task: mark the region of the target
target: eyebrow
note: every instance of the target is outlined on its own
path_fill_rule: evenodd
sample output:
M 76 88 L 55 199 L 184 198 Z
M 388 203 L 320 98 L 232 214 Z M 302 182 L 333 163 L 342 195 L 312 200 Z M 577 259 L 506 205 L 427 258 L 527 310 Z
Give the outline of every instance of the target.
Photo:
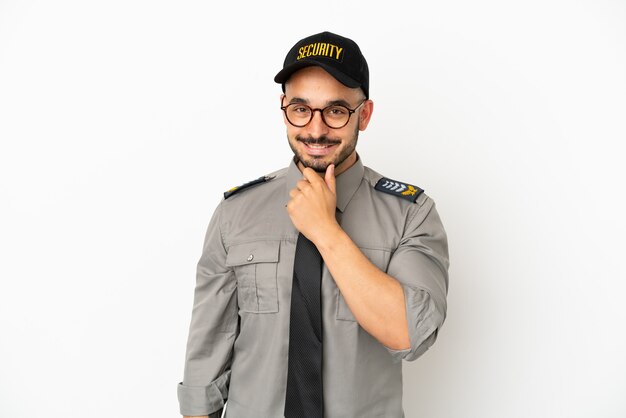
M 325 106 L 329 106 L 338 105 L 344 106 L 350 109 L 351 108 L 351 104 L 345 100 L 341 99 L 337 99 L 335 100 L 331 100 L 326 102 Z M 289 104 L 296 103 L 308 104 L 311 102 L 307 99 L 298 97 L 295 97 L 289 100 Z

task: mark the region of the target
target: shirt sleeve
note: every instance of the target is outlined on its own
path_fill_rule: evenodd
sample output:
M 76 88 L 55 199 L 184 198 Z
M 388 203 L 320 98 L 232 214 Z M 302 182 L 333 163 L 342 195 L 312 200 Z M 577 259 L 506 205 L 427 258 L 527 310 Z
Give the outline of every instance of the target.
M 197 266 L 196 281 L 192 314 L 186 350 L 183 381 L 179 383 L 177 389 L 181 415 L 194 416 L 209 415 L 219 417 L 228 395 L 233 344 L 238 332 L 238 317 L 236 281 L 233 271 L 225 266 L 226 252 L 220 227 L 221 203 L 211 218 L 206 234 L 202 254 Z
M 400 350 L 386 349 L 399 361 L 403 359 L 409 361 L 417 359 L 435 342 L 439 330 L 445 320 L 447 308 L 448 271 L 449 263 L 447 236 L 433 200 L 427 196 L 422 203 L 416 205 L 406 224 L 404 234 L 399 246 L 390 259 L 387 273 L 400 282 L 403 288 L 410 341 L 410 349 Z

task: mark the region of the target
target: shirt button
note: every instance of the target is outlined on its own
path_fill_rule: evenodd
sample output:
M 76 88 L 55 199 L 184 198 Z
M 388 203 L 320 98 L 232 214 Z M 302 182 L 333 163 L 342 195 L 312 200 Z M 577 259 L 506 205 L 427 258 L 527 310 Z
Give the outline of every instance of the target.
M 254 259 L 254 255 L 252 254 L 250 254 L 247 259 L 247 261 L 252 261 Z

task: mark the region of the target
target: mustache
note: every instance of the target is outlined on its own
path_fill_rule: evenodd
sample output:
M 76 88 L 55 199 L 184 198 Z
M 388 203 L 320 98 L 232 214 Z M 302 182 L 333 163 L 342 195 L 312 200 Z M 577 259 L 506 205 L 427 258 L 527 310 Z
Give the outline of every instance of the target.
M 326 135 L 323 135 L 317 138 L 309 137 L 303 137 L 298 135 L 294 138 L 299 141 L 307 144 L 324 145 L 331 145 L 338 144 L 342 141 L 332 139 L 327 137 Z

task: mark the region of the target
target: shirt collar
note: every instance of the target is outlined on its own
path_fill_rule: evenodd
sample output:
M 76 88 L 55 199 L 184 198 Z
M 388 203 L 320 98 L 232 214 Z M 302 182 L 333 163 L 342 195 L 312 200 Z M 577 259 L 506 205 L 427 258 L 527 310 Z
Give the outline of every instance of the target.
M 357 160 L 352 166 L 336 177 L 337 208 L 340 212 L 344 211 L 360 184 L 364 174 L 364 168 L 358 153 Z M 297 181 L 303 178 L 302 174 L 296 163 L 296 157 L 293 157 L 287 171 L 286 178 L 286 203 L 290 200 L 289 193 L 296 185 Z

